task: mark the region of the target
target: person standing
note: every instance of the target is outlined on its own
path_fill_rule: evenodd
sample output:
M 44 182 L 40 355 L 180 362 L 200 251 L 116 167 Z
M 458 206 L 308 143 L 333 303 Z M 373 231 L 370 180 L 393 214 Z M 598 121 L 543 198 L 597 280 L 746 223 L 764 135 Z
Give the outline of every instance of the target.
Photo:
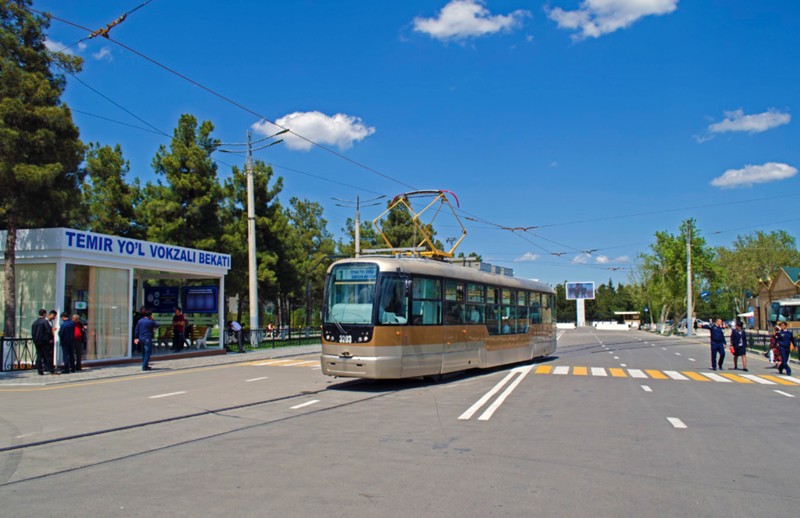
M 788 375 L 791 376 L 791 368 L 789 362 L 789 356 L 793 347 L 796 347 L 796 343 L 792 332 L 787 330 L 787 326 L 786 322 L 780 322 L 779 324 L 780 330 L 777 335 L 776 340 L 780 351 L 781 361 L 778 367 L 779 373 Z
M 146 312 L 146 307 L 142 306 L 139 311 L 134 313 L 133 320 L 133 324 L 132 329 L 135 330 L 137 324 L 144 316 Z M 133 353 L 140 352 L 141 348 L 139 345 L 134 342 Z
M 152 344 L 158 324 L 152 318 L 152 312 L 146 311 L 144 317 L 138 322 L 134 331 L 134 343 L 138 345 L 141 344 L 143 352 L 142 361 L 142 370 L 152 370 L 149 363 L 152 352 Z
M 179 307 L 175 307 L 175 314 L 172 319 L 173 339 L 172 351 L 177 352 L 182 352 L 184 347 L 186 324 L 186 318 L 182 313 L 182 309 Z
M 73 360 L 72 371 L 77 372 L 82 370 L 81 365 L 81 361 L 84 348 L 87 342 L 86 327 L 81 320 L 78 314 L 72 314 L 72 320 L 75 326 L 74 332 L 73 349 Z
M 715 323 L 705 324 L 701 324 L 700 327 L 710 330 L 711 360 L 711 370 L 723 370 L 723 366 L 725 355 L 725 348 L 726 342 L 722 326 L 722 319 L 717 318 Z M 717 357 L 719 354 L 719 359 L 717 362 Z
M 234 320 L 228 322 L 228 328 L 233 332 L 234 332 L 237 338 L 238 346 L 238 353 L 245 353 L 244 341 L 243 340 L 242 326 L 238 322 Z
M 734 370 L 738 370 L 738 358 L 741 357 L 742 361 L 742 370 L 746 372 L 748 371 L 746 358 L 747 340 L 746 334 L 743 329 L 743 325 L 741 321 L 737 321 L 734 328 L 731 333 L 731 345 L 733 349 L 733 354 Z
M 74 363 L 74 345 L 73 347 L 75 327 L 74 323 L 67 312 L 62 312 L 61 317 L 61 324 L 58 330 L 59 342 L 62 351 L 63 363 L 62 373 L 66 374 L 70 373 Z
M 46 371 L 51 374 L 55 374 L 55 367 L 53 363 L 53 336 L 52 327 L 47 317 L 47 313 L 44 308 L 39 311 L 39 317 L 32 323 L 31 334 L 37 353 L 36 365 L 39 375 L 44 375 Z

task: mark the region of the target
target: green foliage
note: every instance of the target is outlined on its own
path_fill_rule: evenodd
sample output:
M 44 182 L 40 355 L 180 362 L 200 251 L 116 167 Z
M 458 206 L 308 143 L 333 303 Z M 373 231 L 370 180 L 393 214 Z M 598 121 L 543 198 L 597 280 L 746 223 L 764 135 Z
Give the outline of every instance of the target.
M 66 83 L 64 77 L 53 72 L 55 65 L 70 73 L 80 71 L 81 58 L 47 50 L 44 44 L 49 19 L 32 14 L 27 9 L 31 4 L 30 0 L 0 1 L 0 193 L 0 219 L 7 230 L 5 270 L 5 335 L 15 336 L 16 285 L 14 273 L 16 232 L 19 228 L 66 226 L 76 221 L 81 207 L 81 174 L 78 168 L 83 156 L 83 147 L 69 109 L 60 99 Z
M 90 231 L 137 239 L 144 239 L 144 230 L 137 219 L 135 209 L 141 202 L 141 189 L 137 178 L 130 185 L 124 180 L 130 169 L 128 161 L 124 159 L 121 147 L 117 145 L 113 148 L 94 143 L 87 148 L 86 163 L 87 183 L 84 188 L 86 208 L 87 227 Z
M 179 118 L 169 149 L 161 145 L 153 161 L 154 171 L 165 178 L 167 184 L 149 184 L 145 185 L 142 212 L 147 231 L 147 238 L 154 241 L 207 250 L 218 250 L 221 233 L 221 221 L 219 209 L 222 192 L 217 176 L 217 167 L 211 155 L 219 145 L 218 140 L 212 137 L 213 125 L 209 120 L 199 125 L 196 118 L 188 113 Z
M 689 219 L 682 224 L 678 236 L 665 231 L 655 232 L 656 243 L 650 246 L 650 253 L 640 254 L 637 275 L 642 285 L 644 302 L 652 312 L 657 312 L 659 322 L 663 322 L 672 316 L 678 320 L 686 315 L 687 227 L 691 229 L 691 239 L 693 286 L 700 289 L 715 289 L 718 283 L 718 277 L 714 251 L 708 246 L 697 228 L 694 219 Z M 693 302 L 698 296 L 695 288 Z

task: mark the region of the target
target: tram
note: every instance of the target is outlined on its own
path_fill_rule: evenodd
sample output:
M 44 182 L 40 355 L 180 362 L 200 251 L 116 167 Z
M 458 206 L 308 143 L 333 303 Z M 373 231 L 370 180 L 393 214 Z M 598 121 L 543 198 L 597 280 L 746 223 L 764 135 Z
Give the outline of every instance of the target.
M 330 376 L 390 379 L 417 377 L 437 377 L 446 373 L 485 368 L 525 361 L 552 354 L 556 349 L 555 291 L 546 284 L 483 271 L 469 267 L 421 257 L 374 255 L 338 260 L 327 271 L 323 316 L 321 365 L 323 373 Z

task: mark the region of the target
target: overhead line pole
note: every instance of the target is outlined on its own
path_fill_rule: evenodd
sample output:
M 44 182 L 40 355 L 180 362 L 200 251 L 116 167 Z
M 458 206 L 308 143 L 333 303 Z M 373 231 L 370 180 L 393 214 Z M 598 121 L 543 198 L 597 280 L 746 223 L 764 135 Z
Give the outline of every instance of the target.
M 247 188 L 247 208 L 248 256 L 249 286 L 249 301 L 251 340 L 251 345 L 253 342 L 253 334 L 259 327 L 258 294 L 257 277 L 256 242 L 254 186 L 252 152 L 251 132 L 248 130 L 246 134 L 247 138 L 247 153 L 246 166 Z
M 692 271 L 691 258 L 692 250 L 691 241 L 692 233 L 691 220 L 687 220 L 686 227 L 687 265 L 687 336 L 693 336 L 693 323 L 692 280 Z

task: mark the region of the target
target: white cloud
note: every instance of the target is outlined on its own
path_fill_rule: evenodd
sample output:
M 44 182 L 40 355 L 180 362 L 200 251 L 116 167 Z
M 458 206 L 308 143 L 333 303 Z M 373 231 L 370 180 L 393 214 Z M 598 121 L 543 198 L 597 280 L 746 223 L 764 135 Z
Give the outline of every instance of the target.
M 514 262 L 529 262 L 538 260 L 540 257 L 540 255 L 529 252 L 525 252 L 522 256 L 514 259 Z
M 747 165 L 741 169 L 732 169 L 727 171 L 722 175 L 714 179 L 710 182 L 713 186 L 721 188 L 731 188 L 751 186 L 758 183 L 764 183 L 788 179 L 796 175 L 799 170 L 786 164 L 769 162 L 762 165 Z
M 591 259 L 591 254 L 585 253 L 581 253 L 572 259 L 572 263 L 579 264 L 587 264 Z
M 423 33 L 440 40 L 461 40 L 472 37 L 478 37 L 502 31 L 508 31 L 521 25 L 523 18 L 530 15 L 530 11 L 522 10 L 517 10 L 507 15 L 491 15 L 484 5 L 484 0 L 452 0 L 442 8 L 437 17 L 433 18 L 427 18 L 415 17 L 413 24 L 414 30 Z
M 376 132 L 375 128 L 364 124 L 360 118 L 340 113 L 330 116 L 324 114 L 318 111 L 310 112 L 295 112 L 280 118 L 276 121 L 278 127 L 271 123 L 263 121 L 251 125 L 255 132 L 264 135 L 270 135 L 278 132 L 281 128 L 288 128 L 297 134 L 287 133 L 280 137 L 284 139 L 284 143 L 289 149 L 306 151 L 310 150 L 313 144 L 297 136 L 299 135 L 319 144 L 334 145 L 343 150 L 351 148 L 355 142 L 359 142 Z
M 576 10 L 569 11 L 557 7 L 549 10 L 548 14 L 550 18 L 557 22 L 559 28 L 580 31 L 580 34 L 573 35 L 573 39 L 595 38 L 628 27 L 645 16 L 669 14 L 677 9 L 678 0 L 584 0 Z
M 98 60 L 102 60 L 113 61 L 113 58 L 110 47 L 104 46 L 97 52 L 92 54 L 92 57 Z
M 609 258 L 608 256 L 603 255 L 599 255 L 595 257 L 595 262 L 598 264 L 606 264 L 613 263 L 611 264 L 626 263 L 629 261 L 629 257 L 624 255 L 613 258 Z
M 770 129 L 787 124 L 791 121 L 791 114 L 781 112 L 771 107 L 768 111 L 759 114 L 745 115 L 742 109 L 734 110 L 736 111 L 725 112 L 725 119 L 719 122 L 709 125 L 708 130 L 708 134 L 712 135 L 729 132 L 744 132 L 752 134 L 764 132 Z

